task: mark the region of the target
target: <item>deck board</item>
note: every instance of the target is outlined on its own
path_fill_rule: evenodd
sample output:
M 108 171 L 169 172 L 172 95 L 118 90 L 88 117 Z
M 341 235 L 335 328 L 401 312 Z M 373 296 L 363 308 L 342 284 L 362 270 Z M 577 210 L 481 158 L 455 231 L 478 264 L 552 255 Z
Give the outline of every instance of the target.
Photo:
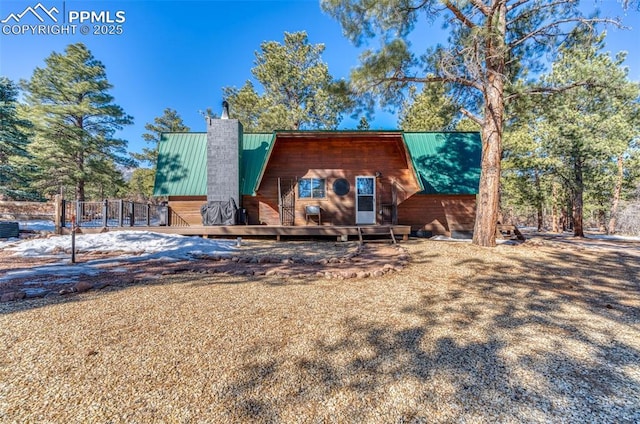
M 397 236 L 402 236 L 403 240 L 407 240 L 411 230 L 411 226 L 398 225 L 350 226 L 287 226 L 265 225 L 238 225 L 234 226 L 195 226 L 175 227 L 167 226 L 145 227 L 141 226 L 137 227 L 80 228 L 80 232 L 88 234 L 112 231 L 149 231 L 159 233 L 209 237 L 274 237 L 278 238 L 283 237 L 333 237 L 350 236 L 359 237 L 359 227 L 362 235 L 388 237 L 391 231 Z M 64 228 L 62 233 L 69 234 L 69 228 Z

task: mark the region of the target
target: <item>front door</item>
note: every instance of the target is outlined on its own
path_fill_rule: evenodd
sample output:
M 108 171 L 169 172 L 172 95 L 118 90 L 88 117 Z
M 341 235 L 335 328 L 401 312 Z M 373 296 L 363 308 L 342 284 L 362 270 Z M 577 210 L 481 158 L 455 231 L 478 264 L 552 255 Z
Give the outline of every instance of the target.
M 376 216 L 375 212 L 376 208 L 375 201 L 375 177 L 363 176 L 356 177 L 356 225 L 375 224 L 376 220 Z

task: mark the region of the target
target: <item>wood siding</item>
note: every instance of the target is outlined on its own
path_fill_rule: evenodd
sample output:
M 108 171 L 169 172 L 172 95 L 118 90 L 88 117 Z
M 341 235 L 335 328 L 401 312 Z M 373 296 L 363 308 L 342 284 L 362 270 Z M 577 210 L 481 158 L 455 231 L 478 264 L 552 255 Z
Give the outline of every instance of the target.
M 475 218 L 476 195 L 427 195 L 415 194 L 400 204 L 398 208 L 398 222 L 403 225 L 410 225 L 413 232 L 421 230 L 430 232 L 434 235 L 442 235 L 451 236 L 452 232 L 465 233 L 470 233 L 473 229 Z
M 376 179 L 376 211 L 381 210 L 382 205 L 392 203 L 392 185 L 396 185 L 399 203 L 419 190 L 415 177 L 409 166 L 405 150 L 400 136 L 381 139 L 373 138 L 333 138 L 329 135 L 323 138 L 305 139 L 288 138 L 284 135 L 278 137 L 256 196 L 258 203 L 247 204 L 250 221 L 257 214 L 259 224 L 275 225 L 279 224 L 278 203 L 278 179 L 322 178 L 326 180 L 325 192 L 327 197 L 320 199 L 300 199 L 296 190 L 295 225 L 305 225 L 305 205 L 318 205 L 322 209 L 322 225 L 355 225 L 355 180 L 357 176 L 375 176 L 376 172 L 381 173 L 381 177 Z M 339 196 L 333 192 L 333 183 L 340 178 L 346 179 L 350 185 L 350 190 L 345 196 Z M 379 224 L 382 218 L 377 214 Z
M 179 225 L 184 222 L 190 226 L 195 226 L 202 225 L 202 216 L 200 210 L 201 206 L 207 203 L 206 196 L 169 196 L 168 201 L 170 212 L 170 225 Z

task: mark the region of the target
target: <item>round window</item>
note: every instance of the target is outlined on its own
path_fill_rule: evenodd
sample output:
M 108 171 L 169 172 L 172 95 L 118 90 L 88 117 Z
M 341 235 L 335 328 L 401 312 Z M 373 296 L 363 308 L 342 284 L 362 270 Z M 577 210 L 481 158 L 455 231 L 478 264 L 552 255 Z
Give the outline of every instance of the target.
M 333 186 L 333 192 L 339 196 L 343 196 L 350 192 L 350 186 L 349 182 L 345 179 L 341 178 L 334 181 Z

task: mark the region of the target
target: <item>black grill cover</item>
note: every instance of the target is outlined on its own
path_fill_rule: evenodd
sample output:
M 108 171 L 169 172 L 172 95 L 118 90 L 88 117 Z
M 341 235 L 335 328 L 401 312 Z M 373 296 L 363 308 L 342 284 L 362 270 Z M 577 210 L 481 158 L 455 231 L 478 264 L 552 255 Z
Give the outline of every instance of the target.
M 201 207 L 201 212 L 203 225 L 207 226 L 218 225 L 236 225 L 236 215 L 237 207 L 233 198 L 231 198 L 227 201 L 211 201 Z

